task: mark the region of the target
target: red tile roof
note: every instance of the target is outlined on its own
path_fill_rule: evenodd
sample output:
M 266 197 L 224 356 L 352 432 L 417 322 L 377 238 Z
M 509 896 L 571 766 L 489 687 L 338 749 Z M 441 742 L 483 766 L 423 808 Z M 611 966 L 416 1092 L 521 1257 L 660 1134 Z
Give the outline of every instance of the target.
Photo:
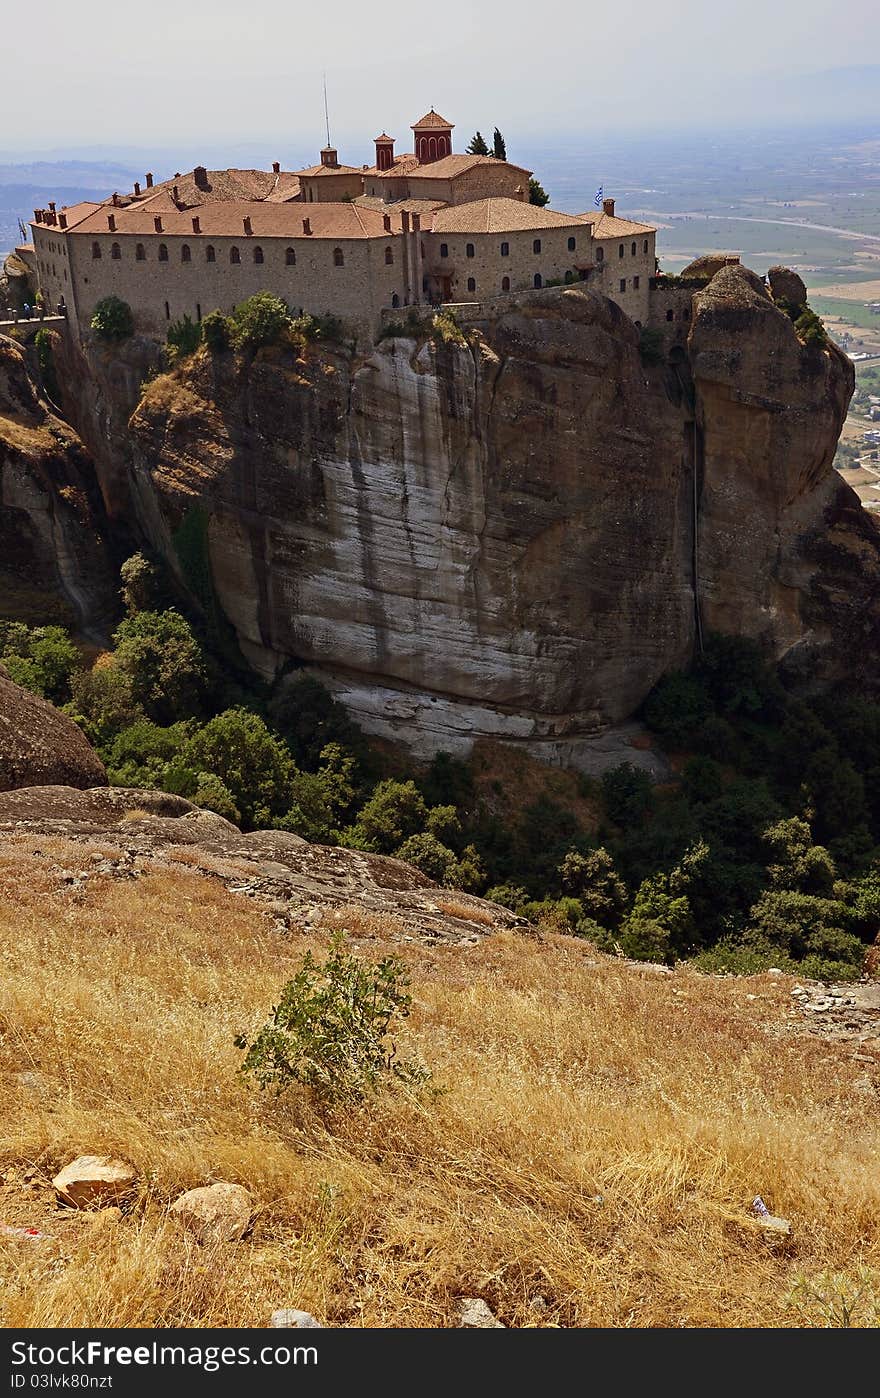
M 352 167 L 341 164 L 334 166 L 319 165 L 295 172 L 299 178 L 354 174 L 361 175 L 363 172 L 361 167 Z
M 430 112 L 411 127 L 412 130 L 419 130 L 425 128 L 441 128 L 450 130 L 454 128 L 454 124 L 450 122 L 438 114 L 431 108 Z
M 569 227 L 583 227 L 583 216 L 564 214 L 517 199 L 502 197 L 494 197 L 470 201 L 463 204 L 443 207 L 435 214 L 431 230 L 435 233 L 496 233 Z
M 348 202 L 326 202 L 310 204 L 245 201 L 222 201 L 199 208 L 200 234 L 192 233 L 192 210 L 162 212 L 162 235 L 155 234 L 154 216 L 149 208 L 134 206 L 116 209 L 116 235 L 148 235 L 193 238 L 235 237 L 245 242 L 268 238 L 303 238 L 303 219 L 308 217 L 313 237 L 320 239 L 360 239 L 388 237 L 382 211 Z M 107 233 L 106 206 L 101 207 L 80 222 L 74 232 L 93 235 Z M 243 223 L 245 217 L 250 219 L 252 235 L 245 235 Z M 400 224 L 397 218 L 394 233 L 400 233 Z
M 491 167 L 504 166 L 528 178 L 531 172 L 510 162 L 500 160 L 490 156 L 466 154 L 451 154 L 431 162 L 421 164 L 415 156 L 403 156 L 400 164 L 396 160 L 394 167 L 386 171 L 369 171 L 388 179 L 405 174 L 420 178 L 439 179 L 453 179 L 476 167 Z

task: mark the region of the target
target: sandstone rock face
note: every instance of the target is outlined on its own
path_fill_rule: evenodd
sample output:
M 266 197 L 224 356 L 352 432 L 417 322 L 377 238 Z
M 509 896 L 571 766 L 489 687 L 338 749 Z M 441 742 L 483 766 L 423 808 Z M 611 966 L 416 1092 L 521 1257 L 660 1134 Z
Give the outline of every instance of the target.
M 53 1179 L 53 1185 L 61 1201 L 78 1208 L 104 1207 L 116 1205 L 130 1193 L 136 1181 L 136 1172 L 127 1162 L 107 1157 L 86 1155 L 78 1158 L 62 1169 Z
M 476 735 L 498 736 L 559 760 L 575 760 L 600 734 L 604 742 L 636 708 L 662 673 L 690 661 L 701 626 L 751 635 L 809 683 L 850 673 L 855 653 L 867 678 L 876 678 L 880 532 L 830 466 L 853 383 L 851 364 L 835 349 L 805 348 L 756 275 L 720 256 L 704 267 L 707 285 L 695 295 L 689 341 L 660 365 L 642 365 L 637 328 L 614 304 L 583 289 L 549 290 L 510 305 L 459 346 L 401 338 L 382 341 L 365 360 L 340 351 L 262 352 L 255 360 L 201 354 L 148 386 L 130 421 L 130 460 L 104 493 L 125 493 L 145 535 L 203 602 L 204 570 L 193 565 L 192 539 L 200 539 L 215 599 L 233 626 L 244 654 L 266 675 L 292 656 L 313 666 L 368 729 L 408 742 L 417 752 L 467 751 Z M 176 532 L 185 520 L 190 543 L 183 552 Z
M 63 598 L 71 622 L 77 621 L 88 630 L 100 630 L 115 613 L 118 586 L 107 541 L 106 521 L 91 459 L 76 434 L 52 412 L 34 388 L 21 347 L 0 335 L 0 581 L 4 594 L 3 616 L 19 615 L 19 600 L 23 601 L 22 619 L 28 619 L 29 609 L 54 599 L 54 606 Z
M 807 300 L 807 293 L 805 285 L 801 277 L 790 269 L 778 265 L 770 268 L 767 275 L 772 296 L 775 301 L 786 300 L 794 306 L 803 306 Z
M 181 1220 L 201 1243 L 238 1241 L 245 1235 L 253 1219 L 253 1204 L 249 1192 L 241 1185 L 225 1182 L 219 1182 L 188 1191 L 178 1198 L 171 1207 L 170 1212 Z
M 0 791 L 53 783 L 82 788 L 107 785 L 107 775 L 102 763 L 76 724 L 46 701 L 13 683 L 0 664 Z

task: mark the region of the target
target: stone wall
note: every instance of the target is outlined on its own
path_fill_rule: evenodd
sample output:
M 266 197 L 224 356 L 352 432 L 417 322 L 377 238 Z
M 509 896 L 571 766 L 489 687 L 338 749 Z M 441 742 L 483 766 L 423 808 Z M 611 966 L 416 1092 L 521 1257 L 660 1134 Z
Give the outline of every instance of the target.
M 595 269 L 590 276 L 590 287 L 614 300 L 634 321 L 644 324 L 648 322 L 650 305 L 650 281 L 655 271 L 655 232 L 628 233 L 625 237 L 602 238 L 593 240 Z
M 54 310 L 62 295 L 69 306 L 72 300 L 66 234 L 57 227 L 33 225 L 34 253 L 38 282 L 48 307 Z
M 217 308 L 228 313 L 234 306 L 257 292 L 271 290 L 290 304 L 319 316 L 336 315 L 368 339 L 375 333 L 383 306 L 390 306 L 395 293 L 403 303 L 406 289 L 402 235 L 398 231 L 382 239 L 331 240 L 304 236 L 281 238 L 132 235 L 71 235 L 69 241 L 71 274 L 77 285 L 75 316 L 80 333 L 88 329 L 96 302 L 108 294 L 118 295 L 133 307 L 136 332 L 165 337 L 169 323 L 187 314 L 195 321 Z M 341 267 L 334 264 L 334 248 L 341 248 L 344 262 Z M 294 248 L 296 264 L 286 264 L 287 247 Z M 240 265 L 229 261 L 232 248 L 239 249 Z M 145 248 L 145 260 L 137 261 L 136 249 L 139 242 Z M 159 249 L 163 244 L 168 250 L 168 261 L 159 261 Z M 206 261 L 207 247 L 214 247 L 216 262 Z M 92 257 L 93 242 L 101 248 L 101 258 Z M 256 247 L 262 250 L 263 263 L 253 260 Z M 189 247 L 191 261 L 183 261 L 183 247 Z M 393 260 L 389 266 L 384 258 L 390 247 Z M 118 259 L 112 256 L 114 243 L 119 249 Z
M 537 273 L 544 282 L 563 277 L 568 270 L 576 277 L 575 266 L 591 259 L 591 240 L 588 226 L 565 227 L 498 233 L 434 233 L 426 237 L 426 271 L 432 279 L 449 277 L 452 300 L 482 299 L 502 293 L 502 278 L 510 277 L 510 290 L 532 288 Z M 502 244 L 508 246 L 509 254 L 502 256 Z M 466 252 L 470 245 L 475 255 L 469 257 Z M 441 249 L 446 246 L 447 256 L 441 257 Z M 535 242 L 540 243 L 540 251 L 535 251 Z M 568 246 L 571 239 L 576 244 L 573 249 Z

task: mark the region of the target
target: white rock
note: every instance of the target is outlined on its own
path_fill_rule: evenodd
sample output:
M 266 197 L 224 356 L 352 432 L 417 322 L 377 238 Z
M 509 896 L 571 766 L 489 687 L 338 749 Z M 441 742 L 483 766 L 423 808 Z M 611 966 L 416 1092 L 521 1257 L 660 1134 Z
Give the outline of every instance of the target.
M 53 1179 L 53 1186 L 62 1201 L 78 1208 L 101 1207 L 117 1204 L 124 1199 L 134 1186 L 137 1176 L 133 1167 L 125 1161 L 102 1156 L 85 1155 L 77 1158 L 61 1170 Z
M 172 1204 L 170 1212 L 178 1217 L 200 1242 L 230 1242 L 240 1240 L 248 1230 L 253 1216 L 252 1197 L 242 1185 L 221 1181 L 208 1186 L 199 1187 L 186 1192 Z
M 507 1328 L 494 1315 L 487 1303 L 481 1298 L 462 1297 L 457 1299 L 455 1303 L 459 1326 L 467 1328 Z
M 758 1222 L 762 1229 L 768 1232 L 788 1236 L 792 1233 L 790 1221 L 780 1216 L 769 1214 L 759 1218 Z
M 295 1309 L 280 1309 L 273 1312 L 270 1319 L 270 1328 L 326 1328 L 321 1324 L 310 1313 Z

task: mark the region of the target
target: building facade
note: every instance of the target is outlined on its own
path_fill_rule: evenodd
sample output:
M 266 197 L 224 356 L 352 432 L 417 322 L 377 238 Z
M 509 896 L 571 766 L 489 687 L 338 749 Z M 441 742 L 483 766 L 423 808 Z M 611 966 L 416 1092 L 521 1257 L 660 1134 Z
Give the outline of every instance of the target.
M 197 322 L 216 308 L 226 312 L 257 291 L 270 290 L 296 309 L 340 318 L 362 342 L 374 338 L 388 310 L 432 303 L 475 301 L 542 286 L 583 281 L 615 301 L 639 324 L 648 320 L 650 278 L 656 269 L 655 228 L 616 217 L 613 200 L 606 200 L 600 213 L 566 214 L 529 203 L 529 170 L 496 158 L 452 152 L 452 124 L 432 110 L 413 126 L 415 152 L 395 156 L 393 139 L 384 132 L 375 141 L 375 165 L 361 168 L 340 164 L 336 148 L 325 146 L 318 165 L 299 171 L 208 171 L 202 166 L 156 185 L 151 174 L 123 195 L 116 193 L 103 202 L 36 210 L 32 225 L 38 282 L 48 306 L 63 305 L 77 335 L 87 334 L 97 301 L 112 293 L 131 305 L 137 332 L 164 340 L 169 324 L 187 315 Z

